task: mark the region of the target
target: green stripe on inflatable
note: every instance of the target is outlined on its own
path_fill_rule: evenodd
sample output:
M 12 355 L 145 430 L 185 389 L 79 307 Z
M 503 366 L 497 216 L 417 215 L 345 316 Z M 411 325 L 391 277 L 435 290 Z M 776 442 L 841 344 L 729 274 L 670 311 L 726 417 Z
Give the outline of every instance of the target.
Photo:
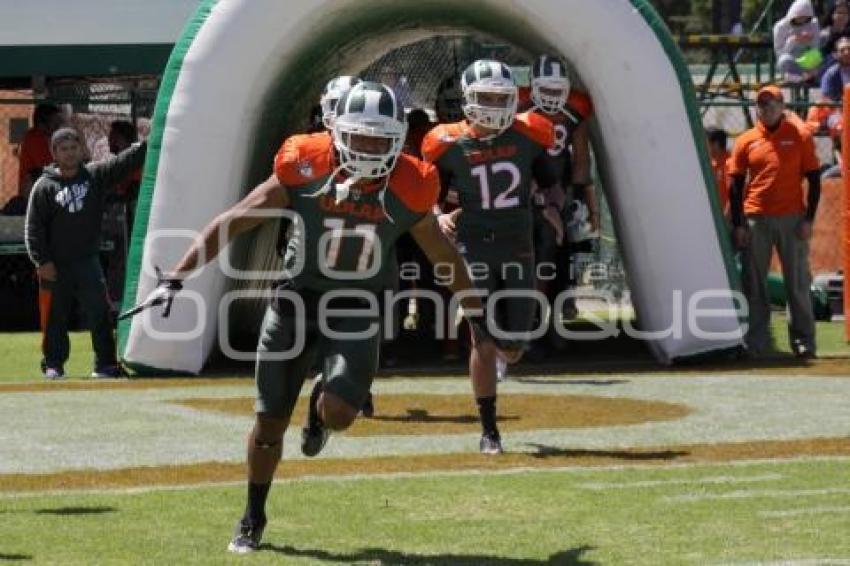
M 143 254 L 160 157 L 166 121 L 171 101 L 184 59 L 200 29 L 219 0 L 204 0 L 184 29 L 169 58 L 158 94 L 152 121 L 151 135 L 148 140 L 148 151 L 135 216 L 130 247 L 128 255 L 122 310 L 126 309 L 135 302 L 141 270 Z M 118 330 L 119 352 L 125 352 L 130 329 L 130 320 L 119 321 Z M 150 373 L 156 369 L 129 364 L 131 368 L 141 373 Z
M 655 34 L 667 55 L 677 75 L 696 147 L 698 151 L 706 189 L 708 193 L 718 239 L 720 243 L 730 288 L 736 290 L 740 290 L 740 277 L 735 264 L 728 233 L 720 205 L 719 196 L 709 158 L 703 126 L 697 105 L 692 79 L 680 50 L 666 25 L 648 0 L 630 0 L 632 4 L 641 15 Z

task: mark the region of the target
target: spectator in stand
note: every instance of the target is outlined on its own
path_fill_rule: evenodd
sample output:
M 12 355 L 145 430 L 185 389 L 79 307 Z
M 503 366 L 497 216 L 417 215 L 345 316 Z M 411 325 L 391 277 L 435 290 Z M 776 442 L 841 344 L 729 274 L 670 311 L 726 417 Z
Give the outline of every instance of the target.
M 743 251 L 743 290 L 749 304 L 749 324 L 746 341 L 750 354 L 758 356 L 770 347 L 770 308 L 768 298 L 767 277 L 773 249 L 777 250 L 781 262 L 790 315 L 788 321 L 791 349 L 798 358 L 812 358 L 816 355 L 815 326 L 810 291 L 811 277 L 808 260 L 809 242 L 820 196 L 820 165 L 816 156 L 814 141 L 807 131 L 785 116 L 782 90 L 770 84 L 757 92 L 757 125 L 737 138 L 732 155 L 730 171 L 732 178 L 730 202 L 734 244 Z M 808 193 L 804 201 L 803 179 L 808 180 Z
M 727 148 L 728 142 L 728 135 L 724 129 L 716 127 L 708 127 L 706 132 L 712 168 L 714 175 L 718 191 L 721 209 L 725 217 L 728 215 L 729 197 L 729 191 L 728 162 L 730 155 Z
M 835 63 L 824 73 L 821 83 L 821 91 L 823 96 L 830 101 L 835 102 L 842 102 L 844 86 L 850 82 L 850 37 L 842 37 L 836 42 Z
M 795 0 L 791 6 L 786 16 L 777 22 L 773 29 L 774 48 L 777 60 L 777 68 L 789 82 L 804 82 L 817 76 L 817 70 L 822 62 L 820 51 L 820 29 L 810 0 Z
M 26 201 L 35 182 L 41 175 L 42 169 L 53 161 L 50 149 L 50 137 L 61 125 L 63 120 L 61 111 L 56 105 L 44 103 L 36 106 L 33 115 L 33 125 L 26 133 L 20 147 L 19 158 L 19 183 L 18 196 L 21 200 L 22 207 L 21 214 L 25 211 Z
M 825 70 L 831 66 L 834 61 L 837 40 L 842 37 L 850 36 L 850 3 L 846 0 L 837 0 L 830 4 L 821 24 L 820 42 L 822 54 L 824 61 L 822 69 Z

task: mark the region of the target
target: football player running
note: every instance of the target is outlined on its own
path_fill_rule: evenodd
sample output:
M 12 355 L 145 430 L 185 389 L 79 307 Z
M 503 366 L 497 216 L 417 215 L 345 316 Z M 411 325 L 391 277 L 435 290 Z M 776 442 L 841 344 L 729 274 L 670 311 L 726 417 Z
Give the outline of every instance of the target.
M 340 75 L 328 81 L 320 97 L 321 121 L 327 131 L 332 131 L 336 113 L 336 107 L 339 100 L 354 86 L 362 82 L 360 78 L 348 75 Z M 313 415 L 308 414 L 306 423 L 302 429 L 302 438 L 320 435 L 321 431 L 317 429 L 316 420 Z M 361 408 L 361 414 L 371 418 L 374 414 L 374 406 L 373 397 L 370 390 L 367 395 Z M 310 444 L 302 441 L 302 449 L 306 456 L 312 457 L 319 453 L 310 451 Z M 322 375 L 321 373 L 314 377 L 314 390 L 321 389 Z M 315 391 L 317 396 L 319 391 Z
M 599 206 L 591 179 L 591 162 L 588 121 L 593 112 L 592 100 L 586 93 L 572 88 L 564 61 L 552 55 L 541 55 L 533 64 L 531 70 L 531 91 L 532 111 L 545 116 L 554 123 L 556 143 L 547 153 L 552 168 L 558 176 L 560 186 L 568 188 L 561 197 L 568 203 L 563 209 L 565 215 L 586 211 L 589 229 L 587 234 L 580 234 L 573 230 L 567 230 L 566 243 L 563 247 L 556 244 L 556 236 L 549 223 L 543 221 L 542 213 L 545 209 L 545 203 L 538 199 L 535 211 L 535 244 L 538 263 L 551 263 L 558 267 L 558 288 L 542 289 L 550 296 L 562 288 L 569 288 L 573 286 L 574 271 L 570 264 L 576 252 L 591 252 L 592 246 L 590 239 L 584 238 L 599 234 Z M 562 316 L 566 320 L 574 319 L 578 315 L 574 297 L 568 297 L 564 304 Z M 575 219 L 566 217 L 562 219 L 565 225 L 571 226 L 576 224 Z M 545 348 L 539 355 L 545 356 Z M 543 340 L 537 342 L 543 346 Z
M 442 186 L 457 189 L 461 210 L 440 218 L 441 229 L 455 236 L 461 253 L 468 262 L 476 286 L 490 295 L 500 290 L 509 297 L 488 301 L 487 317 L 501 332 L 495 333 L 496 343 L 473 336 L 469 365 L 473 391 L 478 407 L 482 428 L 479 450 L 486 454 L 502 454 L 501 436 L 496 423 L 497 361 L 501 354 L 510 363 L 518 361 L 527 345 L 533 325 L 532 318 L 540 300 L 535 288 L 534 249 L 532 235 L 532 178 L 542 190 L 554 187 L 557 181 L 546 160 L 546 152 L 556 144 L 552 122 L 536 113 L 516 115 L 518 92 L 511 70 L 499 61 L 479 60 L 470 65 L 461 75 L 464 121 L 436 126 L 423 140 L 423 158 L 439 168 Z M 548 216 L 555 226 L 561 227 L 555 205 Z
M 406 131 L 403 109 L 388 86 L 363 81 L 350 89 L 338 102 L 331 132 L 296 135 L 285 140 L 274 160 L 273 173 L 233 207 L 219 215 L 204 228 L 199 242 L 192 245 L 147 301 L 161 297 L 165 302 L 182 288 L 182 279 L 216 256 L 227 242 L 269 220 L 276 210 L 288 209 L 293 215 L 293 229 L 284 254 L 284 276 L 277 282 L 260 330 L 255 369 L 257 393 L 254 425 L 247 442 L 247 505 L 227 550 L 244 554 L 258 549 L 266 522 L 265 504 L 281 454 L 283 438 L 303 382 L 317 359 L 321 363 L 323 379 L 310 397 L 310 416 L 316 433 L 302 438 L 302 451 L 318 453 L 331 430 L 344 430 L 353 422 L 368 393 L 376 367 L 380 337 L 377 301 L 380 293 L 387 288 L 386 278 L 393 275 L 394 243 L 401 234 L 409 231 L 431 262 L 447 264 L 461 274 L 452 287 L 456 292 L 471 288 L 462 258 L 442 234 L 431 211 L 439 193 L 439 177 L 435 167 L 401 153 Z M 461 300 L 466 312 L 482 314 L 480 298 L 466 295 Z M 469 321 L 477 332 L 486 332 L 478 318 Z M 293 356 L 280 355 L 293 350 Z

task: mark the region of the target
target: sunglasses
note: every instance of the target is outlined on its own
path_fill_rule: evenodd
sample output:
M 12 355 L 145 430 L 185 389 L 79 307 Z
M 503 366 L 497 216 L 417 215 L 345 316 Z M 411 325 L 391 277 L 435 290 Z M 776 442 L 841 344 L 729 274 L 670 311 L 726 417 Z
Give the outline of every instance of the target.
M 800 18 L 795 18 L 790 21 L 791 25 L 797 27 L 805 25 L 811 22 L 813 18 L 809 17 L 802 17 Z

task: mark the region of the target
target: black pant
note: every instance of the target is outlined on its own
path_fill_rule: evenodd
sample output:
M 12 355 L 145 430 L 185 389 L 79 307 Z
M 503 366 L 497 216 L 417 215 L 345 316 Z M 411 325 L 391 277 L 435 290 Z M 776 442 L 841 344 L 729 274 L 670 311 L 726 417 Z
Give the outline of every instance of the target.
M 116 348 L 104 275 L 97 256 L 86 258 L 69 262 L 56 262 L 57 279 L 53 282 L 42 282 L 42 289 L 50 291 L 50 295 L 46 328 L 44 330 L 42 347 L 45 366 L 57 368 L 63 366 L 69 355 L 68 325 L 75 298 L 80 302 L 91 332 L 92 344 L 95 355 L 95 367 L 102 367 L 116 364 Z

